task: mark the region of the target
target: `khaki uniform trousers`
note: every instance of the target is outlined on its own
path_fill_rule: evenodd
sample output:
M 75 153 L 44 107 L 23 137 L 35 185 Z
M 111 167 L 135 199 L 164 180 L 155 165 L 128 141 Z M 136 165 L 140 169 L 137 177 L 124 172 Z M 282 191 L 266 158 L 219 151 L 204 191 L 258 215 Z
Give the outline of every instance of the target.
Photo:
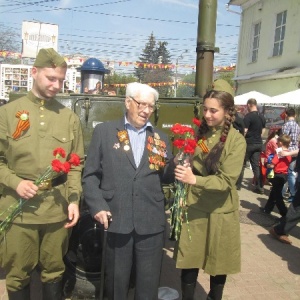
M 67 251 L 68 247 L 68 236 L 69 230 L 64 228 L 65 221 L 60 223 L 40 224 L 13 224 L 6 234 L 2 242 L 0 249 L 0 264 L 6 273 L 6 286 L 9 291 L 17 291 L 22 289 L 30 283 L 30 275 L 37 265 L 41 272 L 41 282 L 50 282 L 57 281 L 61 279 L 65 269 L 63 258 Z

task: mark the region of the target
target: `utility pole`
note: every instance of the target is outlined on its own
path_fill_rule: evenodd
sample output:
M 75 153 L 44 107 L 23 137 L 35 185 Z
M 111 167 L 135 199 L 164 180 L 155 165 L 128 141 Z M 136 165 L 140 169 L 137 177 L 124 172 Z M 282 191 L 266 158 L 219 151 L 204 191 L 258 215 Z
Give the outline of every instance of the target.
M 197 54 L 196 69 L 196 81 L 195 96 L 199 97 L 203 97 L 207 90 L 211 89 L 213 81 L 213 66 L 215 47 L 216 22 L 217 16 L 217 0 L 199 0 L 198 28 L 197 39 L 197 46 L 196 50 Z
M 174 93 L 174 97 L 177 97 L 177 93 L 178 81 L 178 63 L 179 59 L 182 59 L 183 58 L 183 54 L 188 52 L 187 48 L 185 51 L 184 49 L 184 53 L 183 51 L 176 59 L 175 70 L 175 84 Z

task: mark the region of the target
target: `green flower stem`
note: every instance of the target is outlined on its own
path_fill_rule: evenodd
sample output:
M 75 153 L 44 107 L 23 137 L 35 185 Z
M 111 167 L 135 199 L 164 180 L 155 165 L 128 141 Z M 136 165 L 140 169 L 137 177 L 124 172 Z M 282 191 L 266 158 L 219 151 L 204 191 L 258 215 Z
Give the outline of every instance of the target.
M 19 216 L 22 212 L 22 208 L 27 201 L 29 201 L 22 198 L 20 198 L 17 204 L 13 204 L 7 209 L 4 212 L 0 213 L 0 219 L 2 215 L 3 216 L 7 215 L 4 220 L 0 222 L 0 242 L 1 242 L 5 235 L 5 234 L 9 229 L 11 225 L 15 218 Z M 55 175 L 59 175 L 60 174 L 54 171 L 53 172 L 52 166 L 48 166 L 44 172 L 39 178 L 34 181 L 34 184 L 38 186 L 43 182 L 50 179 L 54 178 Z
M 34 182 L 35 185 L 39 186 L 42 182 L 50 179 L 53 178 L 53 175 L 58 173 L 54 172 L 51 166 L 48 166 L 44 173 L 37 179 Z
M 9 229 L 14 219 L 20 214 L 21 214 L 23 205 L 28 201 L 26 199 L 20 198 L 17 204 L 15 204 L 11 205 L 8 209 L 0 214 L 0 218 L 3 215 L 8 214 L 4 220 L 0 223 L 0 243 L 4 237 L 5 234 Z
M 189 238 L 191 241 L 191 237 L 189 227 L 188 214 L 186 205 L 186 201 L 188 184 L 182 183 L 181 181 L 175 180 L 175 189 L 174 200 L 173 204 L 170 209 L 171 210 L 171 214 L 170 227 L 171 227 L 170 234 L 170 238 L 174 239 L 178 242 L 182 228 L 182 225 L 184 218 L 186 222 L 188 230 Z M 184 160 L 187 156 L 183 155 L 181 160 L 178 162 L 183 165 Z

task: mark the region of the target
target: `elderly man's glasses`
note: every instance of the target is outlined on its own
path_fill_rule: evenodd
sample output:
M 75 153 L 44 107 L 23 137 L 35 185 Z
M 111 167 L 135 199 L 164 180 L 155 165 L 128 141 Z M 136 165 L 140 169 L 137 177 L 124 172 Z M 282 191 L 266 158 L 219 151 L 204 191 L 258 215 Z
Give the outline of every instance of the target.
M 146 103 L 142 102 L 138 102 L 137 100 L 132 97 L 130 97 L 137 105 L 138 109 L 142 111 L 146 109 L 148 106 L 149 111 L 151 112 L 155 111 L 156 107 L 155 105 L 150 105 Z

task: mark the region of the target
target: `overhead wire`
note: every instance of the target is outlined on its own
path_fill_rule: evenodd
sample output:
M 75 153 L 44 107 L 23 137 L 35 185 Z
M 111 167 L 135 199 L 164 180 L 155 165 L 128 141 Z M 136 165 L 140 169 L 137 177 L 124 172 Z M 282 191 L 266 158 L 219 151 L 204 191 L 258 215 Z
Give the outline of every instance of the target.
M 67 48 L 77 50 L 97 53 L 105 51 L 105 47 L 111 47 L 112 45 L 111 41 L 115 41 L 119 42 L 124 40 L 129 41 L 133 40 L 137 43 L 137 39 L 133 36 L 138 36 L 143 37 L 138 42 L 146 44 L 149 37 L 145 37 L 144 35 L 137 35 L 131 34 L 99 31 L 95 30 L 94 32 L 100 32 L 98 33 L 113 35 L 111 34 L 122 36 L 120 37 L 106 37 L 102 35 L 101 37 L 89 35 L 90 36 L 85 36 L 73 34 L 59 34 L 62 36 L 70 37 L 71 40 L 59 38 L 58 40 L 66 44 L 65 47 L 62 44 L 60 47 L 65 49 L 66 46 Z M 150 21 L 170 22 L 188 24 L 196 24 L 196 22 L 173 20 L 160 19 L 158 18 L 129 16 L 117 14 L 113 14 L 98 12 L 94 12 L 83 10 L 77 10 L 80 8 L 86 8 L 116 3 L 132 1 L 130 0 L 126 0 L 111 2 L 77 6 L 78 7 L 66 8 L 53 7 L 42 4 L 48 2 L 56 2 L 59 0 L 42 0 L 40 1 L 27 2 L 21 1 L 10 1 L 10 5 L 20 6 L 26 4 L 27 6 L 32 5 L 45 7 L 51 9 L 42 10 L 44 12 L 54 10 L 65 10 L 74 11 L 82 13 L 89 13 L 100 14 L 110 16 L 145 20 Z M 195 43 L 195 38 L 171 38 L 165 37 L 159 38 L 155 37 L 157 41 L 165 41 L 172 44 L 172 48 L 166 49 L 169 51 L 178 51 L 177 46 L 182 47 L 182 44 L 174 43 L 175 42 L 186 41 Z M 75 44 L 87 43 L 80 40 L 75 40 L 72 38 L 78 38 L 93 39 L 93 48 L 79 47 L 74 46 L 70 47 L 70 44 Z M 125 49 L 136 49 L 141 55 L 141 46 L 135 46 L 131 44 L 127 44 L 113 43 L 114 48 Z M 239 26 L 228 24 L 217 24 L 217 26 L 234 27 L 238 28 Z M 73 29 L 71 30 L 82 31 L 86 31 L 91 32 L 91 30 L 77 29 Z M 112 51 L 110 50 L 111 55 L 114 53 L 119 54 L 117 50 Z M 188 46 L 188 47 L 194 50 L 195 44 Z M 97 38 L 101 39 L 100 43 L 94 42 Z M 122 54 L 133 54 L 130 52 L 126 52 L 122 51 Z M 38 12 L 38 10 L 27 11 L 28 12 Z M 103 43 L 104 39 L 110 42 L 108 43 Z M 101 50 L 95 48 L 101 45 Z M 229 35 L 226 37 L 233 37 L 236 35 Z M 18 12 L 13 13 L 25 13 L 26 11 Z M 226 42 L 227 47 L 230 43 Z M 131 39 L 127 37 L 131 35 Z
M 108 16 L 119 17 L 133 19 L 138 19 L 150 21 L 168 22 L 175 23 L 189 24 L 193 25 L 197 23 L 197 22 L 192 21 L 191 23 L 190 21 L 174 20 L 155 18 L 147 17 L 136 16 L 132 16 L 117 14 L 105 13 L 97 11 L 92 11 L 76 10 L 79 8 L 87 8 L 89 7 L 103 5 L 121 3 L 119 2 L 124 2 L 133 1 L 131 0 L 120 0 L 120 1 L 104 3 L 79 6 L 70 8 L 60 7 L 51 7 L 44 5 L 39 5 L 40 2 L 55 1 L 57 0 L 42 0 L 44 1 L 41 1 L 33 2 L 39 6 L 51 8 L 50 9 L 42 10 L 27 11 L 17 12 L 17 11 L 12 13 L 26 13 L 41 12 L 56 10 L 70 10 L 75 11 L 81 13 L 85 13 L 98 14 Z M 240 26 L 228 24 L 223 24 L 223 26 L 230 27 L 238 27 Z

